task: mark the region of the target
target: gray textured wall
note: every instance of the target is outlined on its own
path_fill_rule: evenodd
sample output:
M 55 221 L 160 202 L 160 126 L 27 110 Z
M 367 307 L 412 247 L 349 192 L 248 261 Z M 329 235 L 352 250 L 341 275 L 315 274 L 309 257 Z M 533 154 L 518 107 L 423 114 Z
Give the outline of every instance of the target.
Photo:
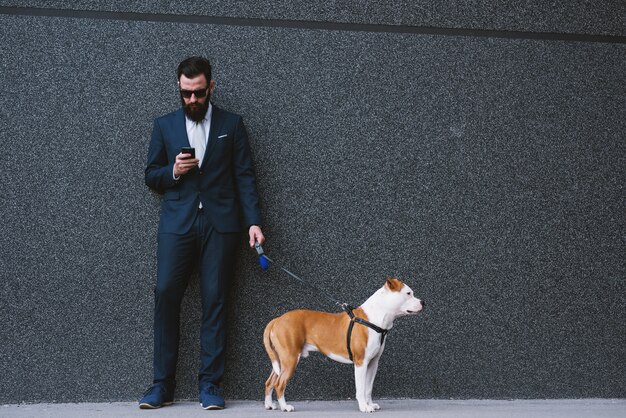
M 449 398 L 626 397 L 626 202 L 626 37 L 624 3 L 575 1 L 562 6 L 533 0 L 523 8 L 489 0 L 441 3 L 433 1 L 301 2 L 179 2 L 170 7 L 155 1 L 108 2 L 0 1 L 0 137 L 2 141 L 0 265 L 0 403 L 43 401 L 135 400 L 151 380 L 153 282 L 159 197 L 143 185 L 144 161 L 153 118 L 178 107 L 174 70 L 179 61 L 192 53 L 210 56 L 218 85 L 215 103 L 244 115 L 251 137 L 265 213 L 268 254 L 313 283 L 354 304 L 362 302 L 392 274 L 404 279 L 429 305 L 421 317 L 400 319 L 390 334 L 374 390 L 376 397 Z M 241 261 L 231 291 L 228 368 L 225 384 L 228 398 L 260 399 L 270 367 L 261 344 L 262 329 L 270 318 L 297 307 L 331 310 L 335 307 L 275 269 L 263 274 L 242 236 Z M 303 361 L 287 393 L 291 399 L 353 397 L 352 369 L 315 355 Z M 195 399 L 198 358 L 198 287 L 192 282 L 185 302 L 178 397 Z

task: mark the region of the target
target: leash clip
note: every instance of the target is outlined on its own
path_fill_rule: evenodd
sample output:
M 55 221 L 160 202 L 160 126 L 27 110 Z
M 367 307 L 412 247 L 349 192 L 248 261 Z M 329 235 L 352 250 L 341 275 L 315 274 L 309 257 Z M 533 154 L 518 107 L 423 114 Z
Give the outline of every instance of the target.
M 342 303 L 338 305 L 348 314 L 352 321 L 353 319 L 354 321 L 355 316 L 353 312 L 353 310 L 354 308 L 347 303 Z

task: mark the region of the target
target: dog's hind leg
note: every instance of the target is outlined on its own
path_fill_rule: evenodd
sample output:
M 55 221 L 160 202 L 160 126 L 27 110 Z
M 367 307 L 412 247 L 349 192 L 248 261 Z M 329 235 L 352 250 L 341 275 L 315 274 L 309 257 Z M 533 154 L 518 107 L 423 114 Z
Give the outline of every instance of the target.
M 275 386 L 276 394 L 281 410 L 286 412 L 290 412 L 294 411 L 294 406 L 287 404 L 284 396 L 286 385 L 295 372 L 296 367 L 299 360 L 300 354 L 298 354 L 287 356 L 287 361 L 281 355 L 281 372 L 277 380 L 278 380 Z
M 265 328 L 263 338 L 264 346 L 272 364 L 272 371 L 265 384 L 265 409 L 278 409 L 278 405 L 272 400 L 272 394 L 275 390 L 278 379 L 278 375 L 280 372 L 280 363 L 279 356 L 272 340 L 272 330 L 277 320 L 273 319 Z
M 278 380 L 278 376 L 273 369 L 265 384 L 265 409 L 270 410 L 274 410 L 278 409 L 278 404 L 272 400 L 272 394 Z

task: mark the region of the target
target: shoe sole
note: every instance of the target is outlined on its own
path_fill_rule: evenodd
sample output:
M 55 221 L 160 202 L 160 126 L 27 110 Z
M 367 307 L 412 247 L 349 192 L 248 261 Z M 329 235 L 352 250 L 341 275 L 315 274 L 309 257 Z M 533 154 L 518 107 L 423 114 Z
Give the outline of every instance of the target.
M 221 410 L 225 408 L 223 406 L 215 405 L 210 405 L 206 407 L 202 406 L 202 404 L 200 404 L 202 408 L 202 409 L 207 410 Z
M 139 406 L 140 409 L 158 409 L 164 406 L 168 406 L 173 404 L 173 402 L 165 402 L 161 405 L 157 406 L 146 403 L 140 403 Z

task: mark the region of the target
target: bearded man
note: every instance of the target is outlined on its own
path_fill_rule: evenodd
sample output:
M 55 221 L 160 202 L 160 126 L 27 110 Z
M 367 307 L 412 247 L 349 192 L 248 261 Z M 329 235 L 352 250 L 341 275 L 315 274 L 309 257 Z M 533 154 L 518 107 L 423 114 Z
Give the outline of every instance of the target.
M 180 314 L 181 302 L 190 277 L 194 271 L 198 271 L 202 304 L 201 329 L 201 366 L 198 377 L 200 402 L 203 409 L 222 409 L 225 405 L 220 386 L 224 372 L 225 320 L 225 291 L 232 276 L 238 239 L 242 228 L 247 228 L 250 247 L 256 242 L 263 243 L 265 239 L 261 230 L 261 218 L 254 171 L 245 127 L 241 116 L 222 110 L 210 102 L 216 83 L 211 77 L 211 64 L 204 57 L 191 57 L 178 64 L 177 75 L 182 108 L 155 120 L 149 146 L 145 176 L 145 185 L 163 194 L 158 232 L 157 267 L 154 314 L 154 342 L 153 383 L 139 402 L 140 409 L 152 409 L 172 404 L 174 399 L 176 367 L 178 356 Z

